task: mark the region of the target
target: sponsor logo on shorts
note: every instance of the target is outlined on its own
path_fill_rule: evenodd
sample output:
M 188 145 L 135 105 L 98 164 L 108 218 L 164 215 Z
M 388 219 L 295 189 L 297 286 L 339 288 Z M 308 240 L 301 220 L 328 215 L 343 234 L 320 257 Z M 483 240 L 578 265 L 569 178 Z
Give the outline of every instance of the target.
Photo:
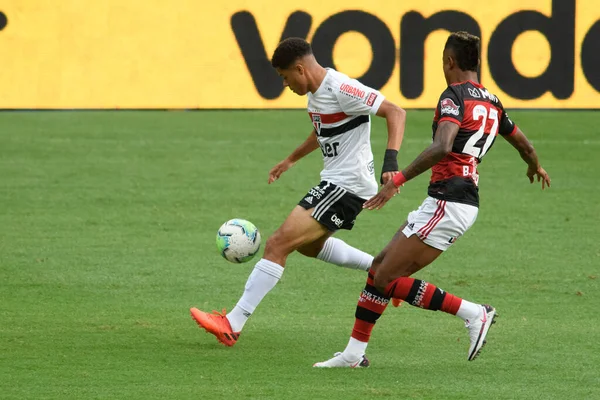
M 313 188 L 308 192 L 308 196 L 314 197 L 319 200 L 320 200 L 325 193 L 325 189 L 318 186 L 317 186 Z
M 307 202 L 307 203 L 312 205 L 313 201 L 313 197 L 311 196 L 307 197 L 303 200 L 306 202 Z
M 450 237 L 450 240 L 449 238 L 448 243 L 453 244 L 457 239 L 457 237 Z
M 331 220 L 337 227 L 341 227 L 343 225 L 344 221 L 345 220 L 340 219 L 336 214 L 333 214 L 331 218 Z
M 444 114 L 449 114 L 458 116 L 459 114 L 459 106 L 455 104 L 453 100 L 449 98 L 443 98 L 440 103 L 441 109 L 441 113 Z
M 407 228 L 412 231 L 414 229 L 415 223 L 411 223 L 407 225 Z

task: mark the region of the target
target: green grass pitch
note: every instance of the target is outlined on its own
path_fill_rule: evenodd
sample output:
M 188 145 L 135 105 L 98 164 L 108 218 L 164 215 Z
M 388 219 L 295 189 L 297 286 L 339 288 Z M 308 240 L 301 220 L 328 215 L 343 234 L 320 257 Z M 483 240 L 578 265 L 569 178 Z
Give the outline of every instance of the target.
M 254 264 L 228 264 L 215 249 L 215 232 L 224 221 L 237 216 L 256 223 L 266 240 L 310 187 L 318 182 L 322 161 L 318 151 L 300 162 L 273 185 L 267 185 L 268 170 L 304 140 L 312 126 L 303 111 L 245 111 L 147 112 L 2 112 L 0 118 L 0 399 L 595 399 L 600 399 L 600 184 L 600 138 L 597 112 L 514 112 L 510 115 L 532 140 L 553 182 L 550 191 L 528 183 L 525 164 L 507 143 L 500 138 L 480 166 L 481 209 L 475 226 L 435 263 L 416 275 L 464 298 L 497 306 L 500 316 L 479 359 L 467 363 L 468 333 L 458 318 L 409 307 L 389 308 L 375 329 L 368 352 L 373 367 L 363 370 L 312 370 L 312 364 L 344 349 L 352 327 L 356 301 L 365 281 L 365 273 L 343 269 L 292 254 L 282 280 L 257 309 L 235 348 L 224 348 L 189 318 L 189 306 L 210 309 L 232 308 Z M 338 236 L 373 255 L 381 249 L 410 212 L 424 199 L 429 173 L 409 183 L 383 210 L 362 212 L 353 231 Z M 432 111 L 409 111 L 405 139 L 399 158 L 404 167 L 430 142 Z M 376 118 L 372 138 L 377 170 L 386 144 L 385 121 Z

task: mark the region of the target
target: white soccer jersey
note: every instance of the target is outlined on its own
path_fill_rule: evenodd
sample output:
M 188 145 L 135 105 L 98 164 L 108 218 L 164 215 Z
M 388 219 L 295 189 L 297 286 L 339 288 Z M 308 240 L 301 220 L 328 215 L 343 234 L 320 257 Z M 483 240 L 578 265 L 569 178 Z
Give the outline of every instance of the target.
M 378 91 L 368 87 L 342 73 L 328 68 L 326 76 L 315 94 L 308 92 L 308 111 L 315 129 L 324 159 L 324 168 L 321 173 L 321 179 L 328 181 L 345 189 L 364 199 L 368 199 L 377 193 L 378 184 L 375 177 L 373 157 L 370 140 L 371 121 L 370 114 L 375 114 L 384 100 L 384 96 Z

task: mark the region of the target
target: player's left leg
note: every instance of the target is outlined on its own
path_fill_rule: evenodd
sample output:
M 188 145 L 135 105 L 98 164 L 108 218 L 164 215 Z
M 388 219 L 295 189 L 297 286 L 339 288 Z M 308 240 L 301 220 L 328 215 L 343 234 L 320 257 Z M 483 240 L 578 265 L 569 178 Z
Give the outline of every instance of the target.
M 434 311 L 442 311 L 459 317 L 464 320 L 465 324 L 469 331 L 470 341 L 470 346 L 467 359 L 470 361 L 474 360 L 485 343 L 485 339 L 488 331 L 495 318 L 496 312 L 492 306 L 477 304 L 458 297 L 439 288 L 429 282 L 409 277 L 432 262 L 442 253 L 442 251 L 426 243 L 415 234 L 407 239 L 407 245 L 393 248 L 378 267 L 373 280 L 375 289 L 385 294 L 386 297 L 400 299 L 413 306 Z
M 408 277 L 432 262 L 474 223 L 477 215 L 477 208 L 453 203 L 446 207 L 446 203 L 427 198 L 418 210 L 410 214 L 402 235 L 395 237 L 386 248 L 385 254 L 381 254 L 376 258 L 357 307 L 355 324 L 349 344 L 344 352 L 325 362 L 314 364 L 318 367 L 346 367 L 361 366 L 366 359 L 364 355 L 374 325 L 385 309 L 391 297 L 402 299 L 415 306 L 432 310 L 441 310 L 458 316 L 464 319 L 469 330 L 471 344 L 467 360 L 473 360 L 483 345 L 485 337 L 495 315 L 493 307 L 474 304 L 447 293 L 429 283 Z

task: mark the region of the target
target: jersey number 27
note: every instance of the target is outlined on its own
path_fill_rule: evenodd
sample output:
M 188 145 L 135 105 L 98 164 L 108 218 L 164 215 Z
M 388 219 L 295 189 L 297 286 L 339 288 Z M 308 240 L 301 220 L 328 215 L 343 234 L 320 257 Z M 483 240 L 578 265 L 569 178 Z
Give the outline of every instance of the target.
M 494 108 L 490 108 L 488 113 L 488 108 L 480 104 L 473 107 L 473 120 L 477 121 L 481 119 L 482 121 L 481 125 L 478 131 L 472 135 L 466 143 L 462 152 L 481 159 L 489 149 L 493 142 L 498 131 L 499 122 L 498 117 L 498 111 Z M 482 146 L 483 147 L 475 147 L 485 133 L 488 118 L 494 122 L 489 133 L 487 131 L 487 137 Z

